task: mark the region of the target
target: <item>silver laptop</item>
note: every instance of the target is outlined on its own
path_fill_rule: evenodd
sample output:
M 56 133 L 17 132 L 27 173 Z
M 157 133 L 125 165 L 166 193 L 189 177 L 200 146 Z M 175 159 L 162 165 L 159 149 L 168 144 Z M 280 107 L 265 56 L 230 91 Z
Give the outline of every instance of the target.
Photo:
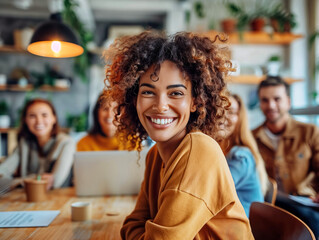
M 76 152 L 74 156 L 74 183 L 77 196 L 93 196 L 116 195 L 129 195 L 136 194 L 139 192 L 144 175 L 145 165 L 145 158 L 149 149 L 145 149 L 141 151 L 140 159 L 138 160 L 138 151 L 90 151 Z

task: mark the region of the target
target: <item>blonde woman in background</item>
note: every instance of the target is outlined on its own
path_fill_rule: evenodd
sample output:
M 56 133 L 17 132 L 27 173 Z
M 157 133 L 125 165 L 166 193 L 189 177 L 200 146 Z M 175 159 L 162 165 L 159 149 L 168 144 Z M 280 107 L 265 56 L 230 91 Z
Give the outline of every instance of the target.
M 249 127 L 247 112 L 243 102 L 239 96 L 233 93 L 229 98 L 231 105 L 227 113 L 227 119 L 221 132 L 223 139 L 220 143 L 220 145 L 226 157 L 235 185 L 238 196 L 246 212 L 247 216 L 249 216 L 249 209 L 252 202 L 257 201 L 263 202 L 267 187 L 268 179 L 263 160 L 258 150 L 257 145 Z

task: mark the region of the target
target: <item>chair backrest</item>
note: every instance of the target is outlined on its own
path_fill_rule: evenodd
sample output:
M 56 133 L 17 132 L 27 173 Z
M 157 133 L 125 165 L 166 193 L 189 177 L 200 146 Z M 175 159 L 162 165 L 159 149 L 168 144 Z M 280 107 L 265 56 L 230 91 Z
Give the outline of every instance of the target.
M 256 240 L 315 240 L 315 237 L 310 228 L 301 220 L 299 218 L 283 209 L 266 202 L 253 202 L 251 205 L 249 218 L 252 231 L 254 236 Z
M 269 177 L 268 179 L 269 181 L 268 188 L 264 198 L 265 202 L 272 203 L 270 204 L 274 205 L 276 200 L 277 194 L 277 184 L 275 180 Z

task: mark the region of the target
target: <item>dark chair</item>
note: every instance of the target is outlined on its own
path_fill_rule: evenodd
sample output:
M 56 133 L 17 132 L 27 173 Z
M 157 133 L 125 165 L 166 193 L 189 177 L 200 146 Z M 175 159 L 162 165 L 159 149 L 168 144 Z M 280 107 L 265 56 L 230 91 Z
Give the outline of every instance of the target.
M 271 178 L 268 178 L 269 182 L 268 187 L 268 189 L 265 195 L 264 201 L 273 204 L 271 205 L 275 205 L 275 203 L 277 195 L 277 184 L 275 180 Z
M 269 203 L 265 202 L 253 202 L 251 205 L 249 218 L 252 231 L 254 236 L 256 240 L 316 240 L 314 235 L 310 228 L 301 220 L 294 215 L 281 208 L 275 206 Z

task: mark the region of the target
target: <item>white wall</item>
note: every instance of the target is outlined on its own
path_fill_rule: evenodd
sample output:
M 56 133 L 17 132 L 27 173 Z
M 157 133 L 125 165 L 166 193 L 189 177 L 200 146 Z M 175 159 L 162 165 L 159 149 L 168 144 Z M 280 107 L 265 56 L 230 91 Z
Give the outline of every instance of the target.
M 298 24 L 294 31 L 295 32 L 304 35 L 304 38 L 294 41 L 290 46 L 290 62 L 291 76 L 298 79 L 303 79 L 303 82 L 295 83 L 291 86 L 291 96 L 292 108 L 305 107 L 307 104 L 307 82 L 308 78 L 307 71 L 308 62 L 307 61 L 308 57 L 307 52 L 307 25 L 306 21 L 307 17 L 305 2 L 307 1 L 291 0 L 291 11 L 296 15 L 296 19 Z

